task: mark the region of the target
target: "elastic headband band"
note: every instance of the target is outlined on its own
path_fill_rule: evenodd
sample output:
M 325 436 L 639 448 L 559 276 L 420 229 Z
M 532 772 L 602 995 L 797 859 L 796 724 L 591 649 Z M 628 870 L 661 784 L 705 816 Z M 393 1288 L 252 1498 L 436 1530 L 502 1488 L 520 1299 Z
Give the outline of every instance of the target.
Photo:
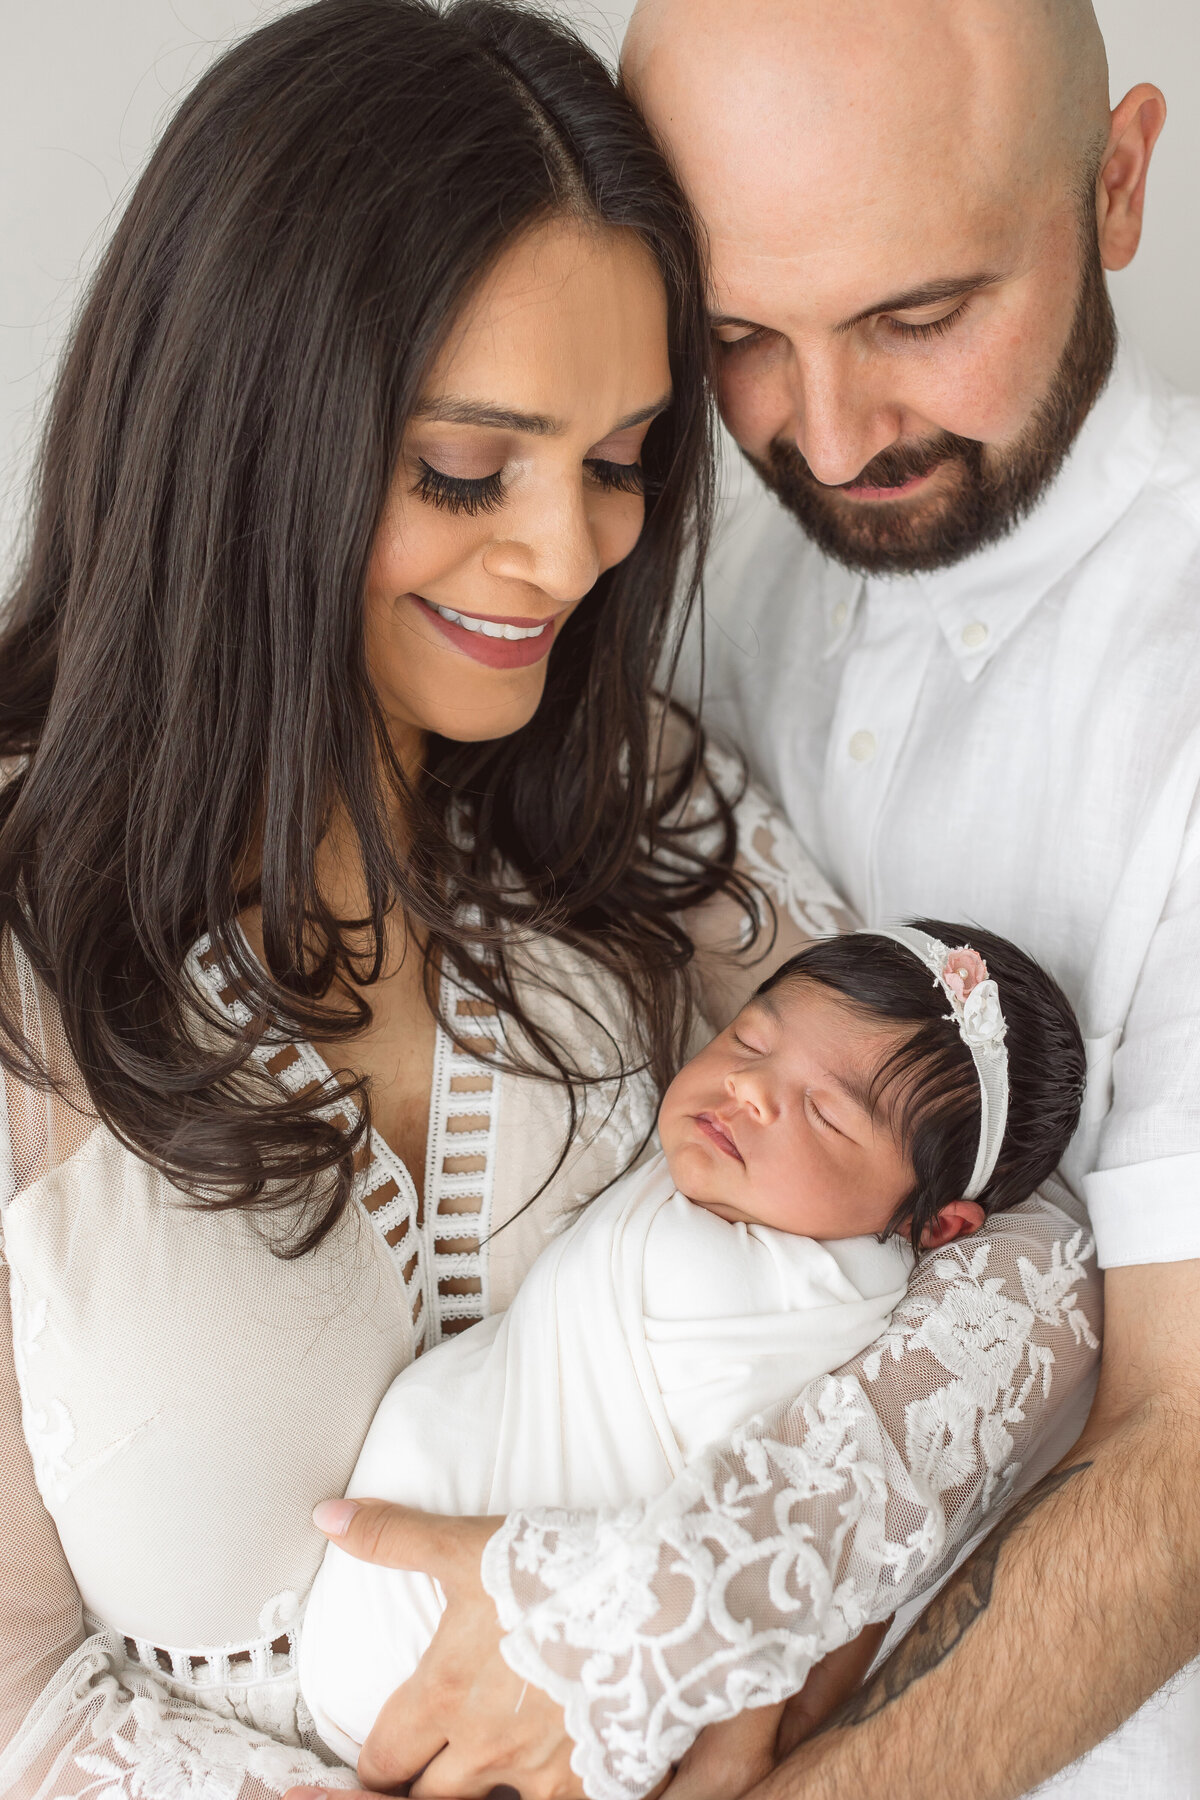
M 1004 1137 L 1009 1107 L 1008 1055 L 1004 1040 L 1007 1029 L 995 981 L 990 978 L 982 956 L 967 945 L 954 949 L 913 926 L 883 927 L 866 934 L 890 939 L 910 951 L 928 968 L 952 1006 L 949 1019 L 955 1023 L 972 1056 L 980 1084 L 981 1114 L 980 1137 L 976 1159 L 963 1199 L 975 1200 L 993 1176 Z

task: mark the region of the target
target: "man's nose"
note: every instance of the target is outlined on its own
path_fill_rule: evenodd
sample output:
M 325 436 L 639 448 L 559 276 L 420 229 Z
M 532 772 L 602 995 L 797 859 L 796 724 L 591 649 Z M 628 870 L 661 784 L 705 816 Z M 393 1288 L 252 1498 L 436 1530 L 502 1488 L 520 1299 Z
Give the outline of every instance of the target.
M 837 486 L 852 482 L 872 459 L 901 436 L 900 408 L 882 401 L 875 372 L 852 345 L 837 343 L 805 348 L 796 352 L 793 377 L 793 437 L 813 476 L 824 485 Z
M 594 585 L 600 572 L 600 559 L 581 486 L 574 488 L 565 482 L 558 490 L 533 497 L 511 521 L 510 531 L 487 548 L 483 564 L 490 575 L 527 584 L 563 606 L 579 601 Z

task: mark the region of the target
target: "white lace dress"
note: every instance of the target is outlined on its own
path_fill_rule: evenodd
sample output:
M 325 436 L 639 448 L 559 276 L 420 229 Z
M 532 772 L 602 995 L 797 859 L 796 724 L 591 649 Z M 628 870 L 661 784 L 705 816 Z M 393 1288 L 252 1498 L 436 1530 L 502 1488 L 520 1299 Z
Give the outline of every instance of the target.
M 313 1737 L 294 1675 L 304 1601 L 325 1547 L 308 1516 L 317 1499 L 343 1491 L 379 1399 L 423 1345 L 507 1304 L 525 1270 L 576 1199 L 605 1185 L 642 1137 L 656 1101 L 643 1083 L 596 1094 L 569 1161 L 534 1207 L 515 1216 L 552 1165 L 565 1121 L 562 1096 L 550 1083 L 498 1074 L 488 1061 L 499 1024 L 469 992 L 454 996 L 468 1050 L 438 1035 L 423 1191 L 377 1136 L 346 1216 L 315 1253 L 296 1262 L 277 1258 L 243 1214 L 199 1212 L 89 1115 L 52 1010 L 18 958 L 9 959 L 27 1019 L 64 1088 L 50 1098 L 9 1081 L 0 1180 L 4 1252 L 0 1372 L 0 1794 L 18 1799 L 267 1800 L 292 1784 L 353 1785 Z M 1040 1198 L 923 1265 L 882 1343 L 682 1475 L 659 1501 L 610 1516 L 515 1515 L 490 1547 L 486 1577 L 504 1616 L 510 1660 L 564 1702 L 589 1793 L 641 1792 L 706 1720 L 798 1687 L 810 1662 L 924 1587 L 1078 1411 L 1093 1369 L 1099 1294 L 1084 1235 L 1067 1212 Z M 754 792 L 738 808 L 742 855 L 781 909 L 783 930 L 772 960 L 839 922 L 834 897 L 776 816 Z M 730 922 L 719 902 L 695 920 L 711 1012 L 724 1016 L 764 971 L 727 956 Z M 529 954 L 571 980 L 598 1020 L 592 1057 L 604 1073 L 604 1028 L 622 1029 L 612 994 L 556 948 L 534 945 Z M 277 1079 L 298 1086 L 325 1066 L 309 1048 L 274 1057 Z M 236 1017 L 237 1005 L 201 945 L 195 976 Z M 553 1012 L 553 1003 L 531 982 L 528 1004 Z

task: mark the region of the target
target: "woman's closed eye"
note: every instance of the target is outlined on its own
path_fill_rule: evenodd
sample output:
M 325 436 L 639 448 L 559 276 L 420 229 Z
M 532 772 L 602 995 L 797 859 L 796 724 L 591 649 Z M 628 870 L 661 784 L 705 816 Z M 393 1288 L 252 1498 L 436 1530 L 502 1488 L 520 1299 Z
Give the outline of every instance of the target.
M 503 503 L 505 490 L 502 470 L 480 478 L 469 478 L 451 475 L 420 457 L 420 472 L 414 489 L 422 499 L 444 510 L 472 516 L 495 510 Z M 641 462 L 624 463 L 598 458 L 587 458 L 584 467 L 590 479 L 606 491 L 622 492 L 640 496 L 645 493 L 645 478 Z
M 504 501 L 504 487 L 502 471 L 497 471 L 481 478 L 468 478 L 450 475 L 431 464 L 423 457 L 418 457 L 421 471 L 414 490 L 422 499 L 444 510 L 472 516 L 495 509 Z
M 599 458 L 587 458 L 584 466 L 591 478 L 607 491 L 617 491 L 638 495 L 645 494 L 645 477 L 642 464 L 638 461 L 626 463 Z

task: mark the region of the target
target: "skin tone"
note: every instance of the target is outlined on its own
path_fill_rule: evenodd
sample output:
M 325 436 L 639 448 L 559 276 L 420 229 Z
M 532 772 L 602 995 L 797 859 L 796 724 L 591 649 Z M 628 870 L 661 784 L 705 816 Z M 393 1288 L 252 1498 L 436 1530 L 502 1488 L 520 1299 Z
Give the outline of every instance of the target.
M 367 581 L 365 627 L 368 667 L 401 763 L 415 776 L 429 731 L 462 741 L 503 737 L 525 725 L 540 705 L 553 642 L 602 573 L 630 554 L 645 517 L 639 457 L 650 424 L 671 398 L 665 291 L 653 259 L 633 234 L 557 220 L 514 243 L 469 301 L 429 372 L 417 416 L 409 423 L 373 550 Z M 396 922 L 384 977 L 366 992 L 374 1020 L 360 1036 L 324 1046 L 333 1062 L 371 1078 L 374 1123 L 420 1184 L 424 1164 L 435 1026 L 423 993 L 421 956 L 410 952 L 406 926 Z M 335 819 L 318 859 L 322 892 L 343 917 L 363 916 L 362 888 L 345 825 Z M 451 623 L 448 612 L 467 622 L 526 634 L 506 639 Z M 406 822 L 398 815 L 393 826 L 403 842 Z M 247 932 L 261 950 L 255 918 Z
M 872 1078 L 906 1035 L 866 1018 L 815 982 L 788 982 L 748 1004 L 726 1030 L 684 1067 L 666 1092 L 659 1117 L 660 1140 L 675 1184 L 694 1203 L 724 1219 L 826 1239 L 882 1233 L 913 1185 L 913 1171 L 884 1096 L 872 1096 Z M 977 1228 L 985 1216 L 977 1204 L 959 1200 L 943 1210 L 925 1238 L 927 1245 L 940 1245 Z
M 853 492 L 856 475 L 882 450 L 945 430 L 1003 449 L 1021 436 L 1063 352 L 1079 286 L 1077 182 L 1091 152 L 1097 157 L 1096 226 L 1104 267 L 1125 268 L 1139 245 L 1148 163 L 1166 114 L 1159 90 L 1139 84 L 1110 111 L 1103 46 L 1086 0 L 640 0 L 627 41 L 624 72 L 676 163 L 707 226 L 714 264 L 713 324 L 719 338 L 750 341 L 721 352 L 721 404 L 735 437 L 754 455 L 790 436 L 822 483 L 843 488 L 834 504 L 937 509 L 940 470 L 904 493 Z M 955 1648 L 928 1670 L 910 1671 L 882 1715 L 813 1740 L 769 1779 L 770 1800 L 849 1800 L 877 1790 L 901 1800 L 942 1792 L 1008 1800 L 1103 1736 L 1200 1647 L 1200 1341 L 1200 1275 L 1187 1264 L 1109 1271 L 1104 1369 L 1089 1435 L 1091 1467 L 1048 1495 L 1002 1553 L 988 1596 Z M 371 1503 L 336 1519 L 352 1552 L 438 1575 L 450 1600 L 440 1633 L 417 1676 L 377 1725 L 362 1772 L 383 1787 L 411 1772 L 405 1745 L 449 1746 L 446 1779 L 422 1790 L 468 1796 L 505 1781 L 533 1800 L 579 1793 L 547 1699 L 517 1682 L 498 1655 L 495 1611 L 479 1580 L 479 1555 L 499 1521 L 444 1521 Z M 675 1776 L 676 1799 L 734 1800 L 774 1757 L 776 1722 L 767 1709 L 703 1733 Z M 852 1654 L 836 1665 L 806 1717 L 808 1730 L 863 1668 Z M 955 1583 L 972 1579 L 973 1557 L 934 1606 L 956 1603 Z M 1054 1694 L 1056 1705 L 1030 1709 L 1029 1694 Z
M 1087 7 L 1063 0 L 929 0 L 880 6 L 857 0 L 642 0 L 626 42 L 624 69 L 640 102 L 665 141 L 709 232 L 714 268 L 713 314 L 723 415 L 737 440 L 760 460 L 775 439 L 795 444 L 840 509 L 898 505 L 919 519 L 945 505 L 956 470 L 947 463 L 897 489 L 855 485 L 857 475 L 881 450 L 924 443 L 941 430 L 980 441 L 999 459 L 1021 438 L 1058 365 L 1073 317 L 1079 277 L 1079 179 L 1089 153 L 1107 147 L 1096 196 L 1102 259 L 1109 270 L 1125 267 L 1138 245 L 1146 166 L 1166 111 L 1157 89 L 1136 87 L 1109 117 L 1104 52 Z

